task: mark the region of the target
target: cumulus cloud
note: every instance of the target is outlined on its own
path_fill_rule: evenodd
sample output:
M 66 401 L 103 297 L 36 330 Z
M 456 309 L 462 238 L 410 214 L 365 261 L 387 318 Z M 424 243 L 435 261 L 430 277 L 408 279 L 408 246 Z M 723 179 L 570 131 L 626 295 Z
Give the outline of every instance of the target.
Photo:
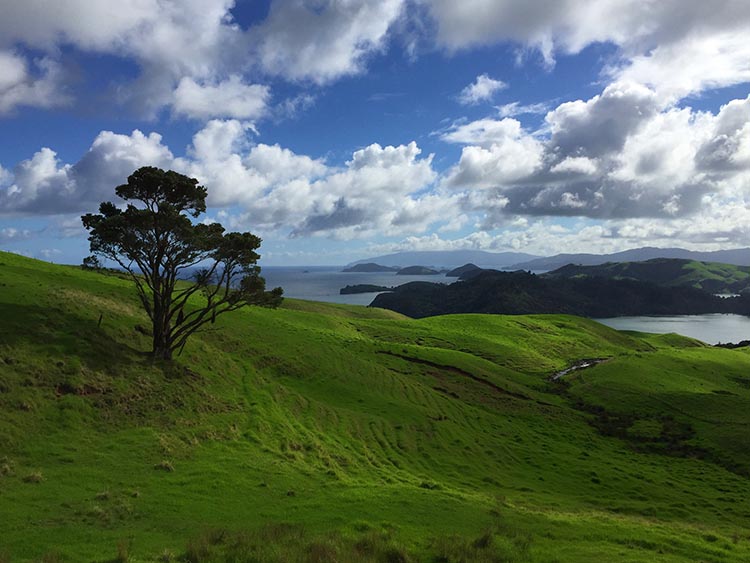
M 431 166 L 432 156 L 419 158 L 421 151 L 413 141 L 407 145 L 381 147 L 378 143 L 356 151 L 343 169 L 329 174 L 313 182 L 297 182 L 289 185 L 296 193 L 294 213 L 303 212 L 304 220 L 297 223 L 292 232 L 293 236 L 320 233 L 331 233 L 341 238 L 363 237 L 378 232 L 420 231 L 440 219 L 434 212 L 444 203 L 442 198 L 417 194 L 435 180 L 436 174 Z M 279 205 L 284 203 L 273 191 L 250 211 L 263 221 L 263 215 L 269 211 L 274 221 L 290 222 L 294 216 L 280 213 Z M 287 192 L 287 187 L 282 187 L 282 194 Z
M 190 77 L 183 77 L 179 83 L 174 93 L 173 109 L 177 114 L 192 118 L 204 120 L 217 117 L 225 117 L 241 119 L 257 119 L 264 116 L 268 110 L 267 106 L 270 96 L 270 90 L 268 86 L 253 84 L 245 84 L 239 75 L 231 75 L 227 80 L 215 83 L 206 82 L 200 85 Z
M 450 50 L 508 41 L 514 42 L 539 52 L 547 65 L 553 65 L 557 53 L 577 53 L 590 44 L 608 42 L 619 47 L 617 59 L 604 74 L 615 79 L 633 81 L 650 86 L 666 101 L 672 101 L 702 90 L 747 82 L 750 78 L 750 56 L 747 37 L 750 32 L 750 4 L 741 0 L 719 0 L 708 3 L 701 0 L 664 0 L 657 2 L 645 2 L 641 0 L 562 0 L 552 3 L 542 0 L 519 2 L 512 0 L 431 0 L 423 2 L 436 22 L 438 43 Z
M 700 212 L 708 196 L 723 197 L 729 202 L 745 196 L 736 186 L 745 186 L 750 170 L 750 98 L 731 101 L 714 114 L 689 108 L 663 107 L 654 91 L 642 85 L 618 82 L 606 87 L 602 93 L 589 99 L 563 103 L 546 115 L 544 134 L 525 132 L 517 120 L 488 118 L 453 126 L 441 136 L 444 141 L 465 144 L 458 163 L 448 171 L 443 180 L 447 186 L 469 190 L 464 202 L 464 209 L 483 214 L 482 228 L 495 228 L 514 215 L 578 216 L 596 218 L 682 218 Z
M 707 34 L 692 34 L 679 41 L 658 46 L 647 53 L 636 55 L 619 64 L 606 69 L 605 74 L 620 80 L 635 81 L 649 86 L 655 90 L 666 103 L 672 103 L 685 97 L 706 90 L 750 82 L 750 46 L 747 41 L 750 25 L 742 29 L 725 31 Z
M 8 113 L 21 106 L 47 108 L 66 105 L 71 101 L 64 89 L 64 82 L 60 65 L 52 59 L 44 58 L 36 60 L 31 68 L 25 58 L 9 51 L 0 51 L 0 115 Z
M 447 186 L 456 187 L 489 188 L 515 181 L 530 175 L 540 166 L 543 153 L 543 146 L 541 142 L 525 131 L 517 120 L 510 118 L 499 120 L 485 119 L 456 126 L 441 136 L 444 141 L 470 145 L 463 148 L 459 163 L 448 172 L 446 182 Z
M 459 195 L 440 193 L 431 189 L 437 175 L 432 166 L 432 155 L 423 156 L 415 142 L 397 146 L 382 146 L 375 143 L 354 152 L 350 160 L 340 167 L 330 166 L 322 160 L 299 154 L 278 145 L 255 144 L 252 125 L 238 120 L 211 120 L 195 136 L 184 157 L 175 157 L 157 133 L 145 134 L 137 130 L 128 135 L 105 131 L 98 135 L 85 155 L 75 164 L 62 163 L 53 149 L 45 148 L 15 167 L 4 185 L 0 184 L 0 213 L 21 215 L 74 213 L 94 210 L 101 201 L 114 199 L 113 189 L 138 167 L 148 165 L 171 168 L 197 178 L 209 188 L 208 205 L 214 209 L 228 208 L 227 222 L 234 227 L 277 230 L 296 236 L 315 234 L 343 239 L 367 236 L 372 234 L 421 232 L 434 223 L 449 223 L 459 211 Z M 59 228 L 66 233 L 72 232 L 70 224 Z
M 74 0 L 33 0 L 3 5 L 3 17 L 0 21 L 0 51 L 21 47 L 47 53 L 40 74 L 47 75 L 61 55 L 61 47 L 74 48 L 83 52 L 112 54 L 132 60 L 140 67 L 140 75 L 133 83 L 117 85 L 118 100 L 153 118 L 162 107 L 174 104 L 174 114 L 200 119 L 219 117 L 255 119 L 265 114 L 268 95 L 267 87 L 248 78 L 261 72 L 293 80 L 311 81 L 320 84 L 362 71 L 369 57 L 387 48 L 389 31 L 401 14 L 406 0 L 365 0 L 354 2 L 347 0 L 273 0 L 266 19 L 245 30 L 233 20 L 234 0 L 125 0 L 115 3 Z M 17 92 L 11 97 L 1 95 L 7 84 L 0 84 L 0 108 L 12 108 L 24 102 L 49 108 L 52 103 L 41 104 L 41 92 L 32 97 Z M 17 61 L 9 61 L 7 56 L 0 59 L 2 82 L 22 83 Z M 51 75 L 37 87 L 60 95 L 58 75 Z M 309 98 L 300 98 L 284 111 L 303 109 Z
M 142 72 L 132 84 L 117 84 L 118 99 L 151 116 L 174 102 L 174 115 L 206 119 L 217 117 L 256 119 L 267 114 L 263 87 L 256 77 L 269 74 L 291 80 L 322 84 L 363 71 L 371 57 L 386 50 L 393 36 L 408 44 L 432 39 L 449 50 L 510 41 L 522 51 L 537 49 L 550 66 L 557 53 L 577 53 L 592 43 L 610 42 L 619 48 L 603 75 L 609 79 L 647 84 L 665 104 L 706 89 L 750 81 L 750 52 L 745 39 L 750 31 L 750 4 L 741 0 L 665 0 L 657 2 L 638 0 L 562 0 L 558 2 L 502 0 L 357 0 L 272 0 L 267 18 L 245 30 L 233 19 L 234 0 L 123 0 L 117 3 L 80 0 L 5 2 L 0 29 L 0 111 L 7 112 L 22 104 L 48 108 L 66 102 L 64 73 L 60 64 L 63 48 L 119 56 L 135 62 Z M 483 74 L 459 96 L 465 104 L 490 100 L 504 83 Z M 20 71 L 17 49 L 27 49 L 45 54 L 33 65 L 25 61 L 26 72 Z M 520 108 L 507 107 L 505 116 L 518 115 Z M 225 105 L 205 103 L 214 96 Z
M 136 130 L 130 136 L 104 131 L 98 135 L 85 155 L 73 165 L 60 162 L 55 151 L 49 148 L 43 148 L 28 159 L 21 162 L 13 169 L 11 181 L 4 187 L 0 188 L 0 211 L 6 213 L 33 214 L 54 214 L 95 209 L 99 202 L 112 197 L 114 187 L 124 182 L 129 174 L 139 166 L 148 165 L 165 166 L 172 162 L 172 154 L 161 142 L 161 136 L 155 133 L 147 136 Z
M 79 0 L 33 1 L 5 3 L 0 24 L 0 48 L 20 45 L 47 52 L 50 60 L 59 57 L 59 47 L 65 44 L 86 52 L 113 54 L 134 59 L 142 69 L 142 76 L 132 90 L 120 89 L 120 93 L 139 103 L 145 110 L 152 111 L 169 102 L 175 81 L 184 76 L 211 77 L 237 61 L 241 30 L 232 23 L 229 11 L 234 4 L 233 0 L 190 0 L 183 2 L 151 0 L 125 0 L 116 3 Z
M 480 44 L 487 44 L 503 41 L 517 41 L 539 49 L 547 60 L 552 60 L 555 49 L 563 49 L 567 52 L 576 52 L 591 42 L 609 40 L 616 42 L 625 41 L 641 21 L 647 21 L 653 10 L 636 0 L 609 0 L 593 3 L 582 0 L 564 0 L 552 3 L 536 0 L 521 3 L 510 0 L 466 0 L 459 2 L 448 0 L 433 0 L 426 3 L 436 21 L 438 29 L 437 40 L 449 49 L 458 49 Z
M 562 104 L 547 114 L 545 120 L 549 126 L 552 134 L 551 143 L 562 154 L 595 157 L 604 153 L 620 150 L 628 137 L 650 117 L 658 112 L 659 106 L 655 93 L 647 87 L 633 83 L 616 83 L 606 87 L 603 92 L 587 101 L 579 100 Z
M 492 79 L 486 73 L 478 76 L 474 82 L 463 89 L 458 98 L 459 102 L 466 105 L 472 105 L 491 100 L 497 92 L 507 88 L 507 84 L 500 80 Z
M 259 43 L 259 56 L 265 71 L 294 79 L 325 83 L 341 76 L 360 72 L 367 57 L 385 47 L 389 28 L 398 18 L 404 6 L 404 0 L 363 0 L 356 2 L 345 0 L 327 0 L 322 2 L 309 0 L 276 0 L 271 5 L 267 19 L 251 32 L 251 37 Z

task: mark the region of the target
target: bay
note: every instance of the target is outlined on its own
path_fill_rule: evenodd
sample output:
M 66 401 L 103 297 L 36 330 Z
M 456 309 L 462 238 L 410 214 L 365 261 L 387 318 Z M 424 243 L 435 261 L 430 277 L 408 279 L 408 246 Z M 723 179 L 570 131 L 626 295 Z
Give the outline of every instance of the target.
M 667 316 L 639 316 L 593 319 L 617 330 L 627 330 L 661 334 L 670 333 L 675 333 L 694 338 L 709 344 L 726 343 L 730 342 L 735 343 L 745 340 L 750 340 L 750 318 L 742 315 L 714 313 L 714 314 Z
M 457 278 L 446 278 L 444 274 L 432 275 L 397 275 L 393 272 L 358 272 L 354 273 L 342 272 L 343 266 L 327 267 L 323 266 L 313 267 L 269 267 L 262 267 L 262 275 L 266 281 L 266 287 L 270 289 L 279 286 L 283 288 L 285 297 L 309 300 L 358 305 L 369 305 L 378 293 L 369 293 L 346 295 L 340 295 L 339 290 L 347 285 L 368 284 L 390 287 L 404 284 L 413 281 L 425 281 L 437 283 L 452 283 Z

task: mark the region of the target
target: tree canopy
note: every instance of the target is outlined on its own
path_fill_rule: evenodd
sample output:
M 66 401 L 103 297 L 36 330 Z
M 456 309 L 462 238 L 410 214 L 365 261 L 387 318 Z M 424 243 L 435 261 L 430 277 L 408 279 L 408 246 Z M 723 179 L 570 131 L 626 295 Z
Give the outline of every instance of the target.
M 128 204 L 123 209 L 110 202 L 101 203 L 98 214 L 82 215 L 83 226 L 89 231 L 90 252 L 113 261 L 130 274 L 141 302 L 152 323 L 153 331 L 153 357 L 161 359 L 171 359 L 174 352 L 181 350 L 190 335 L 208 323 L 213 323 L 219 315 L 250 304 L 276 308 L 282 301 L 282 288 L 267 291 L 257 263 L 261 239 L 248 232 L 226 232 L 220 223 L 195 223 L 196 219 L 206 210 L 207 189 L 199 184 L 197 180 L 175 172 L 152 167 L 142 167 L 129 176 L 126 184 L 118 186 L 114 192 Z

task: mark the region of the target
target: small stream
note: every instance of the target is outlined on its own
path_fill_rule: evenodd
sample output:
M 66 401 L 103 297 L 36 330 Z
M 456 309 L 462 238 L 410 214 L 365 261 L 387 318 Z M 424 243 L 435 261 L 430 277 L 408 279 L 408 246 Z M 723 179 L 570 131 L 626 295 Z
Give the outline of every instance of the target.
M 592 367 L 608 360 L 608 358 L 596 358 L 592 359 L 584 359 L 580 360 L 573 365 L 563 370 L 554 373 L 550 378 L 551 381 L 556 381 L 569 374 L 575 371 Z

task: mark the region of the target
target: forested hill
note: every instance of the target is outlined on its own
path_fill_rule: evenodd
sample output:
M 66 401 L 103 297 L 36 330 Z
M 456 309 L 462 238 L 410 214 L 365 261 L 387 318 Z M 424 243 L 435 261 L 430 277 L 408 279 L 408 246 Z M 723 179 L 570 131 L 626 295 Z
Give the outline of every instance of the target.
M 544 313 L 563 313 L 596 318 L 632 315 L 653 315 L 698 314 L 719 312 L 747 314 L 750 310 L 750 300 L 743 297 L 721 298 L 702 290 L 686 286 L 667 287 L 644 281 L 590 277 L 551 277 L 522 272 L 503 272 L 488 270 L 471 279 L 448 285 L 414 282 L 397 287 L 393 292 L 377 296 L 370 306 L 390 309 L 415 318 L 455 313 L 533 314 Z
M 712 262 L 702 262 L 693 260 L 658 258 L 641 262 L 625 262 L 586 266 L 570 264 L 544 275 L 550 277 L 561 278 L 594 277 L 616 279 L 627 279 L 650 282 L 666 286 L 687 286 L 705 290 L 711 293 L 738 293 L 750 289 L 750 267 Z

